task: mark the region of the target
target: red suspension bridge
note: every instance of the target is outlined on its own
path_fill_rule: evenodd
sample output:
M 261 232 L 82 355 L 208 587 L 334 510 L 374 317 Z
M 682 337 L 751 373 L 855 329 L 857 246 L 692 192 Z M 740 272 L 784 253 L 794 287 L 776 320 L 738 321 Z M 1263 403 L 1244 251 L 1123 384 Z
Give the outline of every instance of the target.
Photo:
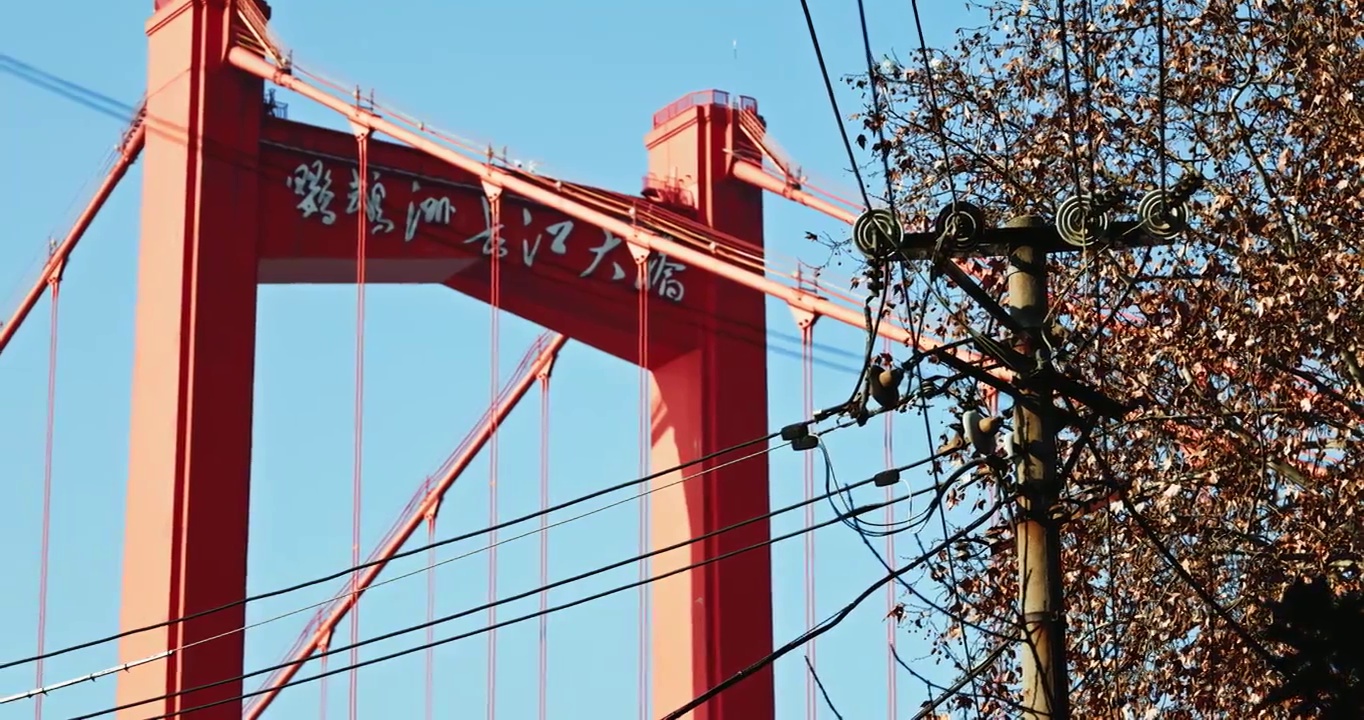
M 40 614 L 34 689 L 4 699 L 35 704 L 66 685 L 117 675 L 117 717 L 261 717 L 281 691 L 317 672 L 352 672 L 359 659 L 359 616 L 365 591 L 386 581 L 385 566 L 399 556 L 420 555 L 428 578 L 426 644 L 439 637 L 430 568 L 441 563 L 434 523 L 448 491 L 480 452 L 496 456 L 502 424 L 537 387 L 545 418 L 555 357 L 570 340 L 640 367 L 640 482 L 631 484 L 640 510 L 638 575 L 640 716 L 661 717 L 736 675 L 774 650 L 767 452 L 778 443 L 768 411 L 766 298 L 788 303 L 801 331 L 806 417 L 811 416 L 812 328 L 818 317 L 864 329 L 862 304 L 798 269 L 782 268 L 763 251 L 763 195 L 769 193 L 849 223 L 862 208 L 812 187 L 771 137 L 755 99 L 713 91 L 690 94 L 656 113 L 645 139 L 649 171 L 638 196 L 554 179 L 459 140 L 296 66 L 270 31 L 268 7 L 254 0 L 159 0 L 148 27 L 148 93 L 120 143 L 116 162 L 0 333 L 0 354 L 27 324 L 45 293 L 51 296 L 51 335 L 40 608 L 46 608 L 57 311 L 64 271 L 84 233 L 132 164 L 143 162 L 134 365 L 118 665 L 75 678 L 45 676 L 42 657 L 73 648 L 46 647 Z M 357 288 L 353 569 L 325 580 L 332 598 L 309 608 L 298 640 L 274 670 L 244 679 L 247 579 L 258 288 L 290 284 L 352 284 Z M 492 307 L 492 375 L 486 385 L 487 412 L 439 471 L 424 480 L 388 534 L 365 556 L 360 533 L 366 286 L 380 284 L 440 284 Z M 540 536 L 540 584 L 548 587 L 549 461 L 542 427 L 539 514 L 516 527 L 499 512 L 496 463 L 492 464 L 488 533 L 475 533 L 490 567 L 487 607 L 467 612 L 498 628 L 498 545 L 527 531 Z M 766 666 L 697 707 L 694 718 L 761 720 L 775 715 L 772 670 Z M 547 328 L 509 378 L 496 372 L 500 312 Z M 289 120 L 269 88 L 279 88 L 341 115 L 352 131 L 340 132 Z M 545 717 L 547 590 L 539 597 L 539 714 Z M 806 626 L 815 626 L 811 535 L 805 532 Z M 875 329 L 889 344 L 910 345 L 909 331 L 885 321 Z M 817 497 L 812 454 L 806 463 L 806 498 Z M 489 667 L 496 668 L 496 629 L 486 634 Z M 434 680 L 427 648 L 427 713 Z

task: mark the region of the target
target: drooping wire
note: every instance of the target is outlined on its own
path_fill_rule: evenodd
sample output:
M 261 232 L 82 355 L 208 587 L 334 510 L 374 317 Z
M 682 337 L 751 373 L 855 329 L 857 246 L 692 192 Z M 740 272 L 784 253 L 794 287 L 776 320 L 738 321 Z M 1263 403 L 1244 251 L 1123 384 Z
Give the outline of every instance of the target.
M 809 418 L 814 412 L 813 329 L 817 318 L 813 315 L 800 323 L 802 358 L 802 383 L 803 415 Z M 813 625 L 816 615 L 816 576 L 815 557 L 816 549 L 813 533 L 807 533 L 804 538 L 804 600 L 805 620 L 807 627 Z M 817 644 L 813 640 L 806 646 L 806 658 L 811 667 L 811 672 L 806 675 L 806 720 L 815 720 L 818 713 L 817 687 L 818 681 L 814 669 L 817 659 Z M 805 451 L 803 460 L 804 498 L 809 499 L 815 497 L 815 455 Z M 804 527 L 809 528 L 815 526 L 815 504 L 811 503 L 805 506 Z
M 337 596 L 297 608 L 212 636 L 204 638 L 137 660 L 47 686 L 0 698 L 1 705 L 35 697 L 110 675 L 129 671 L 146 663 L 165 658 L 187 649 L 215 641 L 236 633 L 248 631 L 348 597 L 344 592 Z M 732 458 L 660 485 L 647 487 L 639 493 L 548 524 L 545 530 L 566 526 L 631 502 L 637 502 L 644 496 L 678 487 L 701 477 L 790 446 L 789 441 Z M 436 568 L 486 553 L 491 546 L 485 545 L 369 585 L 369 590 L 396 583 L 419 574 L 429 575 Z M 535 535 L 543 537 L 543 531 L 537 528 L 497 540 L 499 546 Z M 316 656 L 320 653 L 325 667 L 332 630 L 328 628 L 326 636 L 319 641 Z M 302 665 L 305 660 L 292 658 L 269 669 L 272 675 L 279 670 Z M 261 693 L 278 692 L 284 685 L 273 685 L 268 680 Z M 440 544 L 472 538 L 487 531 L 480 531 L 444 541 Z M 824 435 L 848 427 L 851 423 L 844 423 L 823 431 Z M 552 585 L 542 589 L 546 591 L 559 585 Z M 414 630 L 428 626 L 420 625 L 409 629 Z M 671 469 L 661 474 L 677 472 Z M 476 610 L 484 610 L 487 606 L 481 606 Z M 529 595 L 518 595 L 517 600 Z
M 931 117 L 940 118 L 939 105 L 936 86 L 936 80 L 933 74 L 920 11 L 917 0 L 911 0 L 911 8 L 919 46 L 919 50 L 925 75 L 925 83 L 929 96 Z M 951 201 L 955 207 L 958 199 L 950 153 L 944 131 L 939 128 L 936 133 L 943 157 L 944 167 L 947 177 Z
M 940 521 L 941 530 L 945 536 L 947 532 L 946 516 L 946 507 L 943 499 L 956 473 L 955 471 L 944 484 L 938 465 L 934 462 L 932 470 L 935 483 L 941 487 L 941 494 L 935 497 L 935 504 L 927 509 L 924 519 L 936 508 Z M 929 398 L 923 395 L 919 395 L 919 413 L 927 446 L 932 447 L 934 442 L 932 430 L 928 415 L 929 411 Z M 948 561 L 949 588 L 954 598 L 960 599 L 960 592 L 956 577 L 954 557 L 949 554 Z M 930 285 L 923 299 L 924 315 L 921 316 L 920 329 L 926 313 L 929 295 L 935 296 L 945 308 L 952 309 L 936 286 Z M 959 637 L 967 667 L 975 665 L 972 651 L 964 630 Z M 977 342 L 982 342 L 983 338 L 981 334 L 973 331 L 969 323 L 963 319 L 959 319 L 960 323 Z M 923 382 L 922 362 L 915 362 L 912 368 L 921 386 Z M 970 682 L 973 697 L 980 694 L 973 677 Z M 976 705 L 976 716 L 981 716 L 980 706 Z M 869 542 L 864 537 L 864 543 L 875 552 Z M 961 617 L 953 617 L 954 621 L 961 623 Z M 971 467 L 973 463 L 968 463 L 961 468 Z M 889 648 L 894 657 L 895 647 Z M 858 530 L 865 535 L 865 530 Z
M 490 406 L 496 406 L 499 394 L 500 299 L 501 291 L 501 258 L 503 254 L 503 244 L 500 235 L 501 188 L 490 188 L 488 192 L 489 215 L 490 281 L 489 299 L 490 313 Z M 499 492 L 498 473 L 499 455 L 498 450 L 499 424 L 495 413 L 491 418 L 488 446 L 489 456 L 489 499 L 488 520 L 489 526 L 496 527 L 498 522 L 498 498 Z M 495 629 L 487 633 L 487 719 L 494 720 L 496 711 L 497 634 Z M 488 598 L 487 621 L 490 627 L 496 627 L 497 608 L 492 602 L 496 599 L 498 573 L 497 556 L 497 530 L 491 533 L 491 546 L 488 556 Z
M 807 503 L 803 500 L 667 546 L 650 550 L 648 555 L 652 557 L 673 552 L 692 545 L 798 509 Z M 272 671 L 284 665 L 276 665 L 198 686 L 179 690 L 157 697 L 144 699 L 70 719 L 84 720 L 237 682 Z M 656 582 L 765 547 L 813 531 L 802 528 L 795 531 L 689 564 L 649 578 L 643 582 Z M 551 583 L 547 586 L 532 589 L 495 601 L 500 605 L 519 601 L 545 591 L 561 587 L 638 563 L 640 557 L 630 557 Z M 641 581 L 637 580 L 549 608 L 548 613 L 557 612 L 636 588 Z M 487 633 L 496 629 L 539 617 L 542 613 L 537 611 L 490 626 L 435 641 L 439 645 Z M 384 641 L 425 628 L 427 624 L 423 623 L 402 628 L 362 640 L 360 646 Z M 268 689 L 260 689 L 180 711 L 184 714 L 262 694 Z M 424 644 L 360 662 L 362 667 L 376 664 L 424 650 Z M 487 606 L 478 606 L 436 619 L 435 624 L 442 624 L 483 611 Z M 854 512 L 863 514 L 880 509 L 885 503 L 878 502 L 858 507 Z M 317 675 L 283 684 L 280 689 L 319 680 L 321 676 Z M 818 524 L 814 530 L 847 520 L 845 516 L 837 516 Z M 876 478 L 868 478 L 850 485 L 849 490 L 874 483 Z M 896 498 L 898 502 L 924 491 L 915 491 Z M 333 654 L 351 649 L 347 646 L 326 651 Z M 330 670 L 332 674 L 349 671 L 349 666 Z M 825 501 L 828 496 L 818 496 L 810 502 Z M 161 715 L 146 720 L 160 720 L 171 716 Z
M 925 79 L 925 87 L 928 93 L 930 117 L 942 119 L 936 85 L 937 81 L 933 71 L 920 11 L 917 0 L 911 0 L 911 9 L 919 47 L 919 52 Z M 956 208 L 958 201 L 952 159 L 945 133 L 941 127 L 934 129 L 931 125 L 939 145 L 950 195 L 951 207 Z M 914 346 L 919 347 L 927 322 L 930 292 L 925 292 L 918 303 L 917 318 L 906 318 Z M 913 369 L 916 380 L 921 386 L 924 380 L 921 366 L 916 363 Z M 930 270 L 926 281 L 928 290 L 932 290 L 936 274 Z M 921 406 L 926 420 L 927 404 Z M 936 264 L 941 258 L 933 257 L 929 261 Z M 902 275 L 903 282 L 908 286 L 908 278 Z M 930 438 L 929 447 L 933 446 Z
M 487 527 L 440 540 L 435 543 L 394 553 L 387 562 L 409 557 L 434 547 L 441 547 L 485 535 L 538 518 L 545 514 L 557 512 L 625 489 L 648 483 L 655 479 L 699 465 L 735 452 L 768 442 L 780 435 L 780 431 L 774 431 L 759 437 L 676 464 L 668 468 L 655 471 L 646 476 L 617 483 L 554 505 L 545 512 L 536 511 Z M 195 612 L 69 646 L 37 656 L 32 656 L 0 664 L 1 670 L 58 656 L 119 640 L 123 638 L 205 617 L 253 602 L 288 594 L 323 583 L 342 578 L 386 561 L 376 559 L 323 576 L 274 590 L 263 592 L 213 608 Z M 308 607 L 318 607 L 323 602 Z
M 1167 166 L 1168 160 L 1167 137 L 1167 103 L 1166 35 L 1165 0 L 1158 0 L 1156 5 L 1155 24 L 1157 52 L 1158 109 L 1159 157 L 1159 177 L 1162 196 L 1167 190 Z
M 857 6 L 869 83 L 873 104 L 873 109 L 877 116 L 876 130 L 878 139 L 886 189 L 886 201 L 892 212 L 899 217 L 894 195 L 890 162 L 890 152 L 884 131 L 885 115 L 878 82 L 870 42 L 864 0 L 858 0 Z
M 836 97 L 812 17 L 808 0 L 800 0 L 808 30 L 831 108 L 850 164 L 850 168 L 856 179 L 863 202 L 864 207 L 870 208 L 871 204 L 869 195 L 861 174 L 843 118 Z
M 840 610 L 768 655 L 756 661 L 667 715 L 662 720 L 678 720 L 729 688 L 741 682 L 812 639 L 831 630 L 842 622 L 864 601 L 884 585 L 892 582 L 923 564 L 937 554 L 951 548 L 952 544 L 964 538 L 989 519 L 993 512 L 993 507 L 990 512 L 984 513 L 954 534 L 943 539 L 941 543 L 897 569 L 891 571 L 870 585 Z M 877 503 L 874 507 L 880 508 L 884 503 Z
M 36 654 L 42 657 L 45 648 L 48 602 L 51 514 L 55 426 L 55 404 L 59 327 L 60 270 L 49 278 L 50 313 L 45 431 L 41 526 L 40 535 L 40 557 L 36 641 Z M 41 687 L 44 682 L 44 664 L 40 659 L 35 665 L 35 687 Z M 34 714 L 35 720 L 41 720 L 43 709 L 43 696 L 35 698 Z
M 1081 69 L 1084 82 L 1083 101 L 1086 119 L 1085 128 L 1087 151 L 1087 185 L 1091 188 L 1095 188 L 1095 175 L 1098 158 L 1095 110 L 1093 92 L 1097 74 L 1094 65 L 1095 60 L 1092 46 L 1093 18 L 1093 0 L 1083 0 L 1084 27 L 1080 37 L 1081 43 Z
M 540 471 L 540 492 L 539 577 L 541 586 L 549 585 L 548 572 L 549 541 L 548 536 L 549 479 L 550 470 L 549 453 L 550 388 L 550 373 L 548 367 L 539 377 L 541 401 Z M 542 613 L 539 620 L 538 663 L 538 720 L 547 720 L 548 620 L 548 590 L 539 593 L 539 608 Z M 428 643 L 433 642 L 434 637 L 428 637 Z M 429 632 L 434 634 L 434 627 Z
M 367 250 L 370 204 L 368 194 L 368 145 L 370 132 L 365 130 L 357 134 L 358 169 L 357 182 L 356 321 L 354 411 L 354 437 L 352 491 L 352 566 L 358 566 L 361 561 L 361 548 L 363 424 Z M 357 720 L 358 708 L 358 669 L 349 672 L 348 705 L 348 720 Z M 352 645 L 359 639 L 359 598 L 349 608 L 350 633 Z M 361 573 L 357 570 L 351 577 L 351 590 L 357 589 Z M 358 662 L 358 647 L 351 651 L 350 661 L 353 666 Z M 326 705 L 325 696 L 322 703 Z
M 1067 126 L 1067 140 L 1070 162 L 1072 169 L 1075 193 L 1078 197 L 1082 192 L 1082 175 L 1079 164 L 1078 149 L 1076 142 L 1075 103 L 1070 60 L 1066 7 L 1065 0 L 1058 0 L 1059 39 L 1066 107 L 1065 111 Z
M 649 354 L 649 307 L 650 285 L 648 253 L 636 258 L 637 267 L 638 343 L 637 347 L 639 395 L 638 418 L 639 472 L 641 476 L 648 474 L 651 455 L 651 420 Z M 638 673 L 638 699 L 640 720 L 649 720 L 651 708 L 650 699 L 650 584 L 644 583 L 639 586 L 637 627 L 638 639 L 637 657 Z M 639 534 L 638 539 L 638 551 L 643 558 L 650 545 L 650 521 L 651 505 L 650 498 L 646 495 L 639 504 L 638 511 Z M 651 571 L 650 561 L 646 558 L 640 561 L 638 568 L 639 580 L 647 579 Z
M 811 676 L 819 694 L 823 697 L 825 704 L 834 715 L 836 720 L 844 720 L 843 715 L 838 711 L 824 685 L 820 679 L 808 654 L 804 659 L 807 667 L 809 676 Z
M 1010 647 L 1010 643 L 999 643 L 985 658 L 965 672 L 960 678 L 936 697 L 926 702 L 910 720 L 927 720 L 931 717 L 940 717 L 934 711 L 940 706 L 955 696 L 976 677 L 986 671 Z

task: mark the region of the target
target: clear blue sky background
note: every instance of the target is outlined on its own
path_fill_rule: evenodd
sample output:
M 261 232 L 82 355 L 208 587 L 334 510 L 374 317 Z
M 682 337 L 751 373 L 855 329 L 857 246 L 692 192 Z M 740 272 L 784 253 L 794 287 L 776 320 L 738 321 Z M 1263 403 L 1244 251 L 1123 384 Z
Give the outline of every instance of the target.
M 638 192 L 651 113 L 687 92 L 714 87 L 757 97 L 776 137 L 807 168 L 852 187 L 797 1 L 573 2 L 522 0 L 476 3 L 277 0 L 274 27 L 306 69 L 371 89 L 386 103 L 466 137 L 493 142 L 555 174 L 627 192 Z M 48 646 L 54 648 L 117 630 L 141 173 L 135 168 L 86 236 L 67 274 L 62 293 Z M 250 590 L 259 592 L 346 567 L 350 558 L 354 288 L 271 286 L 260 291 Z M 366 554 L 412 495 L 487 407 L 489 310 L 446 289 L 380 287 L 369 290 L 363 528 Z M 124 124 L 6 74 L 0 74 L 0 162 L 6 170 L 0 200 L 0 309 L 7 316 L 40 266 L 48 237 L 66 232 Z M 0 659 L 29 655 L 34 647 L 49 307 L 44 300 L 0 360 L 0 544 L 8 561 L 0 601 Z M 637 372 L 623 363 L 570 343 L 556 370 L 552 400 L 553 496 L 560 501 L 636 475 Z M 132 105 L 145 86 L 144 2 L 18 3 L 0 28 L 0 52 Z M 553 718 L 635 716 L 635 593 L 552 615 L 549 693 Z M 884 600 L 877 598 L 818 644 L 821 675 L 846 718 L 885 716 Z M 551 533 L 554 578 L 635 554 L 637 513 L 628 505 Z M 500 473 L 505 517 L 538 507 L 538 413 L 534 394 L 503 429 Z M 818 535 L 818 616 L 834 611 L 881 573 L 849 530 L 835 526 Z M 420 653 L 361 672 L 360 710 L 368 718 L 420 717 L 424 658 Z M 436 656 L 438 714 L 450 716 L 485 704 L 485 644 L 481 638 L 442 646 Z M 533 717 L 537 627 L 531 622 L 500 633 L 498 706 L 504 717 Z M 801 415 L 797 332 L 784 305 L 770 301 L 772 417 L 775 426 Z M 821 262 L 825 252 L 802 239 L 805 231 L 847 232 L 834 220 L 768 196 L 767 244 L 775 254 Z M 825 406 L 846 395 L 860 334 L 826 319 L 817 329 L 816 403 Z M 362 635 L 372 635 L 425 619 L 425 581 L 417 577 L 377 589 L 363 602 Z M 854 0 L 812 0 L 831 70 L 841 75 L 863 66 Z M 800 540 L 775 547 L 775 636 L 781 642 L 804 630 Z M 446 536 L 486 525 L 489 466 L 484 456 L 472 466 L 445 502 L 438 533 Z M 869 1 L 874 49 L 907 57 L 916 45 L 908 0 Z M 841 479 L 862 478 L 882 467 L 880 423 L 831 439 Z M 486 561 L 480 557 L 439 569 L 438 614 L 483 602 Z M 276 663 L 308 615 L 302 614 L 248 633 L 248 668 Z M 503 594 L 535 587 L 538 543 L 530 539 L 502 548 L 500 585 Z M 47 717 L 62 717 L 111 704 L 112 677 L 50 696 Z M 779 715 L 803 714 L 805 663 L 794 653 L 776 666 Z M 779 507 L 801 498 L 801 460 L 796 454 L 783 450 L 772 457 L 772 503 Z M 113 644 L 49 662 L 49 683 L 106 668 L 117 658 Z M 974 22 L 957 4 L 923 3 L 930 43 L 945 43 L 952 28 Z M 273 717 L 316 717 L 320 690 L 312 685 L 286 690 L 273 707 Z M 539 329 L 513 317 L 501 323 L 504 378 Z M 323 598 L 337 589 L 327 586 L 252 606 L 249 618 L 258 620 Z M 906 415 L 895 434 L 898 460 L 920 458 L 926 450 L 921 424 Z M 557 602 L 635 578 L 629 569 L 553 593 Z M 335 115 L 287 95 L 290 118 L 338 127 Z M 30 688 L 32 668 L 0 672 L 0 695 Z M 902 716 L 925 697 L 921 685 L 901 676 Z M 417 633 L 364 649 L 365 658 L 422 641 Z M 345 676 L 331 681 L 331 713 L 344 712 Z M 0 707 L 0 718 L 32 716 L 28 702 Z M 481 616 L 439 628 L 439 637 L 479 626 Z M 919 638 L 902 632 L 906 659 L 924 654 Z M 774 533 L 799 527 L 799 512 L 774 522 Z M 857 109 L 859 99 L 838 83 L 845 113 Z M 954 673 L 925 661 L 923 672 L 945 680 Z M 503 618 L 534 609 L 533 601 L 501 609 Z

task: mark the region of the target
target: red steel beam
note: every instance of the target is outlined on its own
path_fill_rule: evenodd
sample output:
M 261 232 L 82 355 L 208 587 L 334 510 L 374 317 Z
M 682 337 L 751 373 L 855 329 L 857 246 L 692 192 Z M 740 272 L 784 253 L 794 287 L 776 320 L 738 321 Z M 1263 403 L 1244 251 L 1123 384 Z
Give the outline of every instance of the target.
M 802 190 L 793 184 L 769 173 L 755 163 L 741 159 L 736 159 L 731 168 L 732 175 L 739 180 L 830 216 L 851 225 L 856 221 L 857 213 L 847 209 L 841 208 L 834 204 Z
M 542 374 L 549 371 L 566 341 L 563 334 L 555 334 L 547 341 L 536 343 L 544 346 L 529 364 L 523 363 L 524 372 L 504 388 L 501 402 L 491 408 L 489 413 L 447 464 L 445 472 L 421 501 L 389 535 L 388 541 L 370 558 L 377 562 L 364 570 L 351 593 L 340 596 L 328 615 L 317 625 L 310 639 L 297 648 L 293 655 L 293 663 L 271 675 L 261 689 L 266 691 L 243 712 L 243 720 L 257 720 L 283 688 L 297 673 L 307 659 L 325 645 L 333 630 L 346 616 L 358 601 L 362 593 L 373 584 L 388 562 L 438 507 L 444 495 L 486 444 L 491 436 L 493 428 L 504 424 L 506 418 Z
M 60 244 L 56 247 L 33 285 L 11 317 L 0 329 L 0 353 L 2 353 L 19 328 L 35 306 L 52 279 L 60 275 L 73 250 L 116 187 L 139 156 L 145 144 L 146 128 L 143 117 L 140 113 L 131 127 L 118 157 L 94 195 Z
M 661 253 L 735 283 L 780 299 L 797 308 L 863 329 L 868 328 L 862 312 L 780 283 L 688 246 L 641 229 L 625 221 L 588 207 L 490 164 L 475 160 L 338 97 L 267 62 L 264 58 L 245 48 L 235 47 L 229 52 L 228 61 L 239 69 L 301 95 L 341 114 L 358 126 L 381 132 L 480 178 L 486 182 L 613 233 L 632 245 Z M 876 327 L 878 335 L 906 345 L 914 344 L 913 335 L 906 328 L 883 322 Z M 919 349 L 926 352 L 942 346 L 941 341 L 923 336 L 918 344 Z M 948 351 L 972 363 L 977 359 L 973 354 L 953 348 Z

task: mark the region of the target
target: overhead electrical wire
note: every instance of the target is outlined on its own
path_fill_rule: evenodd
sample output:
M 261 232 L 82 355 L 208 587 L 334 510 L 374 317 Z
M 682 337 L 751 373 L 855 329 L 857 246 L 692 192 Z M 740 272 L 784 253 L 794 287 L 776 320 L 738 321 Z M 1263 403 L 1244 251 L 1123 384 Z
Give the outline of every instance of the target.
M 354 572 L 385 562 L 401 559 L 421 552 L 477 537 L 539 518 L 543 514 L 557 512 L 621 490 L 640 485 L 675 472 L 769 441 L 782 435 L 779 430 L 767 434 L 634 479 L 615 484 L 557 504 L 543 510 L 539 510 L 491 526 L 396 553 L 386 560 L 382 559 L 373 560 L 298 584 L 256 594 L 230 603 L 120 632 L 98 639 L 71 645 L 63 648 L 0 664 L 1 670 L 55 657 L 122 639 L 127 637 L 208 616 L 249 603 L 291 593 L 326 582 L 346 577 Z M 814 421 L 804 421 L 795 425 L 811 425 Z
M 837 626 L 864 601 L 882 587 L 913 570 L 968 535 L 991 518 L 995 510 L 1002 505 L 1002 501 L 952 535 L 943 539 L 940 543 L 899 568 L 890 572 L 870 585 L 840 610 L 815 627 L 811 628 L 776 650 L 751 664 L 667 715 L 661 720 L 678 720 L 729 688 L 741 682 L 812 639 L 827 632 Z M 861 512 L 885 506 L 885 502 L 870 506 L 863 506 Z M 837 522 L 843 519 L 841 515 L 828 522 Z
M 851 170 L 856 178 L 864 206 L 870 208 L 871 202 L 856 159 L 848 133 L 843 121 L 843 116 L 840 110 L 815 27 L 808 0 L 801 0 L 802 9 L 825 89 L 846 153 L 851 165 Z
M 552 512 L 627 486 L 631 484 L 641 484 L 671 470 L 655 473 L 645 478 L 602 490 L 595 493 L 548 508 L 544 513 L 529 515 L 501 524 L 502 528 L 538 516 L 542 518 L 541 527 L 456 556 L 435 562 L 429 561 L 427 566 L 373 583 L 369 589 L 393 583 L 431 570 L 438 567 L 486 552 L 494 547 L 544 532 L 549 529 L 562 526 L 683 483 L 714 471 L 752 459 L 790 445 L 789 441 L 770 448 L 766 448 L 722 463 L 666 484 L 553 523 L 545 524 L 543 520 L 545 513 Z M 297 614 L 325 605 L 346 597 L 347 592 L 334 597 L 272 616 L 256 622 L 173 648 L 139 659 L 65 681 L 0 698 L 1 705 L 49 693 L 53 691 L 130 669 L 171 655 L 180 651 L 238 633 L 278 621 Z M 430 544 L 394 555 L 392 559 L 409 556 L 425 550 L 429 554 L 436 547 L 488 533 L 485 529 Z M 295 589 L 344 576 L 352 571 L 347 570 L 310 583 L 294 586 Z M 819 436 L 826 436 L 851 424 L 847 420 L 823 431 Z M 306 659 L 278 664 L 274 670 L 303 663 Z M 95 641 L 89 644 L 71 647 L 55 653 L 67 652 L 103 642 Z M 319 658 L 324 671 L 329 651 L 313 656 Z M 265 593 L 238 602 L 247 602 L 272 596 L 272 593 Z M 291 588 L 272 592 L 278 594 L 290 592 Z M 917 466 L 922 462 L 909 464 L 905 469 Z M 726 450 L 742 449 L 742 444 Z M 268 687 L 260 689 L 262 693 L 272 690 Z M 193 619 L 193 616 L 185 616 L 181 621 Z M 807 421 L 790 427 L 811 424 Z M 14 665 L 21 664 L 25 661 L 15 661 Z M 377 561 L 362 566 L 374 565 Z M 129 634 L 139 632 L 133 629 Z M 167 621 L 163 626 L 175 621 Z M 751 446 L 754 442 L 745 444 Z
M 843 517 L 833 517 L 810 528 L 803 528 L 684 566 L 656 576 L 631 582 L 541 611 L 537 611 L 475 630 L 435 641 L 436 646 L 487 633 L 505 626 L 540 617 L 544 614 L 557 612 L 676 575 L 780 542 L 843 521 Z M 725 533 L 796 510 L 810 503 L 824 500 L 824 496 L 817 496 L 660 548 L 606 565 L 498 600 L 494 604 L 499 605 L 510 603 L 639 562 L 647 558 L 671 552 Z M 129 703 L 71 719 L 84 720 L 210 689 L 266 673 L 294 663 L 284 663 L 195 687 Z M 428 627 L 427 623 L 420 623 L 362 640 L 355 648 L 390 639 Z M 359 662 L 357 667 L 364 667 L 425 650 L 429 645 L 423 644 Z M 864 514 L 930 490 L 911 491 L 890 501 L 882 501 L 861 506 L 854 511 L 858 514 Z M 184 714 L 247 698 L 268 691 L 262 689 L 179 711 Z M 848 486 L 856 488 L 883 481 L 887 472 L 897 472 L 928 462 L 923 460 L 900 468 L 893 468 Z M 441 624 L 487 610 L 487 604 L 467 609 L 436 619 L 434 624 Z M 282 684 L 280 689 L 319 680 L 326 675 L 320 674 Z M 319 656 L 351 651 L 352 645 L 328 649 Z M 327 675 L 358 669 L 348 666 L 327 670 Z M 158 720 L 172 716 L 160 715 L 146 720 Z
M 426 566 L 372 583 L 367 589 L 373 589 L 424 573 L 448 564 L 489 552 L 496 547 L 535 535 L 543 536 L 547 530 L 563 526 L 686 482 L 723 468 L 750 460 L 791 444 L 784 443 L 738 457 L 655 488 L 552 523 L 543 523 L 545 515 L 541 515 L 542 523 L 539 527 L 508 538 L 495 539 L 487 545 L 441 560 L 429 560 Z M 57 690 L 130 669 L 167 656 L 235 634 L 258 628 L 331 603 L 356 592 L 348 585 L 348 591 L 321 601 L 299 607 L 223 632 L 169 649 L 150 656 L 61 682 L 0 698 L 1 705 L 33 697 L 40 697 Z M 307 662 L 308 658 L 288 661 L 276 665 L 275 670 Z M 324 672 L 329 653 L 322 652 L 312 656 L 320 659 Z M 426 546 L 429 558 L 435 547 L 448 541 L 443 541 Z M 433 614 L 428 612 L 428 622 L 435 620 Z M 261 692 L 267 692 L 272 688 L 266 687 Z M 825 433 L 831 432 L 840 426 L 836 426 Z M 461 538 L 473 537 L 472 533 Z

